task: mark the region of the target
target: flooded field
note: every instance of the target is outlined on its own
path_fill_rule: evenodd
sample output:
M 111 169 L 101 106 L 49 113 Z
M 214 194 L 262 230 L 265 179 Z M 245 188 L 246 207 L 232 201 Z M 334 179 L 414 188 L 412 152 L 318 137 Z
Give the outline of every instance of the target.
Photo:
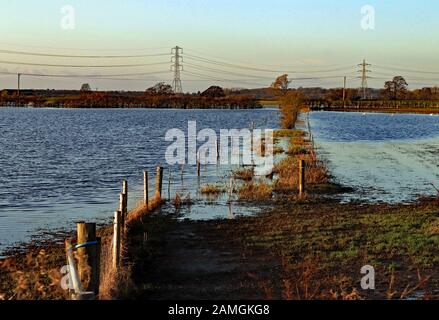
M 167 129 L 178 128 L 187 133 L 188 121 L 197 121 L 198 130 L 210 128 L 215 130 L 249 128 L 252 122 L 259 128 L 276 128 L 278 124 L 278 111 L 274 109 L 252 110 L 164 110 L 143 109 L 130 110 L 112 109 L 107 110 L 27 109 L 0 108 L 0 252 L 15 243 L 29 240 L 32 236 L 74 225 L 74 221 L 83 220 L 108 223 L 117 207 L 122 180 L 126 178 L 129 182 L 131 209 L 143 196 L 143 169 L 150 172 L 150 189 L 154 186 L 155 168 L 160 165 L 164 166 L 163 197 L 172 199 L 178 191 L 182 198 L 190 197 L 194 204 L 181 212 L 182 218 L 198 219 L 227 218 L 242 214 L 252 214 L 258 210 L 254 207 L 229 206 L 226 195 L 217 199 L 208 199 L 197 192 L 200 185 L 227 181 L 232 168 L 228 166 L 202 166 L 200 179 L 196 178 L 196 166 L 170 167 L 165 164 L 165 149 L 172 143 L 164 141 Z
M 415 201 L 419 196 L 437 194 L 433 184 L 439 187 L 439 116 L 396 114 L 331 113 L 327 112 L 317 112 L 310 115 L 311 125 L 319 155 L 327 160 L 330 171 L 335 181 L 347 186 L 354 188 L 355 192 L 343 194 L 343 201 L 357 201 L 394 203 Z

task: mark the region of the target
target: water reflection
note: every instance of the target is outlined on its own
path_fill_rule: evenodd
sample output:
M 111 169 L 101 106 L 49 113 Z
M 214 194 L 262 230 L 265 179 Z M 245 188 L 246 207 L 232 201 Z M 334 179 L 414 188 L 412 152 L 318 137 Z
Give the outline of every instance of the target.
M 343 201 L 358 201 L 395 203 L 412 201 L 423 195 L 435 195 L 436 192 L 431 183 L 439 184 L 439 117 L 434 117 L 422 115 L 403 115 L 369 114 L 365 116 L 360 113 L 333 113 L 323 112 L 311 114 L 311 123 L 319 155 L 327 160 L 330 171 L 336 181 L 344 185 L 355 188 L 355 192 L 343 195 Z
M 186 132 L 188 121 L 197 121 L 198 129 L 211 128 L 217 132 L 221 129 L 247 128 L 252 121 L 260 128 L 276 128 L 278 120 L 278 111 L 272 109 L 254 110 L 165 110 L 113 109 L 109 110 L 31 109 L 20 109 L 0 108 L 0 252 L 6 247 L 18 241 L 27 241 L 38 229 L 53 230 L 74 225 L 77 220 L 107 222 L 117 206 L 122 180 L 127 179 L 130 184 L 129 206 L 134 207 L 143 197 L 143 171 L 148 169 L 150 190 L 153 191 L 155 167 L 161 164 L 165 166 L 163 195 L 172 200 L 177 192 L 201 202 L 195 201 L 190 211 L 185 212 L 186 218 L 197 219 L 227 218 L 230 214 L 226 198 L 220 198 L 212 205 L 207 206 L 197 191 L 200 185 L 220 183 L 229 174 L 230 166 L 203 166 L 201 176 L 198 180 L 195 166 L 169 167 L 165 165 L 165 149 L 170 144 L 164 140 L 167 129 L 178 128 Z M 254 214 L 252 208 L 235 209 L 235 214 Z M 172 177 L 169 183 L 169 171 Z

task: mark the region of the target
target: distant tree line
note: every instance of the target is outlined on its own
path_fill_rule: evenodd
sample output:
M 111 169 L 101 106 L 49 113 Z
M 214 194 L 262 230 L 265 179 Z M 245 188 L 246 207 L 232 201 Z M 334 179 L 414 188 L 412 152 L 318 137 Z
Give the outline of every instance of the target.
M 272 100 L 274 104 L 284 99 L 296 99 L 306 104 L 315 103 L 327 106 L 341 106 L 344 94 L 346 106 L 373 102 L 382 107 L 395 105 L 395 101 L 403 101 L 408 102 L 412 105 L 422 105 L 439 101 L 439 87 L 425 87 L 421 89 L 409 90 L 407 81 L 401 76 L 397 76 L 385 82 L 383 88 L 379 89 L 368 88 L 366 92 L 367 99 L 363 100 L 363 93 L 357 88 L 334 88 L 308 87 L 290 88 L 291 82 L 286 74 L 277 78 L 271 87 L 254 89 L 237 88 L 225 89 L 218 86 L 213 86 L 202 92 L 175 95 L 170 85 L 161 82 L 143 91 L 92 91 L 89 84 L 83 84 L 80 90 L 21 90 L 20 99 L 21 105 L 32 105 L 38 107 L 94 108 L 177 108 L 188 109 L 199 108 L 203 109 L 214 108 L 238 108 L 243 109 L 260 107 L 259 100 Z M 0 94 L 0 106 L 15 106 L 18 101 L 17 90 L 2 90 Z
M 113 91 L 109 92 L 99 91 L 91 91 L 89 84 L 83 84 L 80 91 L 62 91 L 52 90 L 48 91 L 40 90 L 25 90 L 21 91 L 20 98 L 21 105 L 40 107 L 86 108 L 163 108 L 196 109 L 224 108 L 229 109 L 252 109 L 261 107 L 257 99 L 246 95 L 235 95 L 231 93 L 226 94 L 222 88 L 217 86 L 213 86 L 201 93 L 175 95 L 171 86 L 161 82 L 148 89 L 144 92 L 121 92 Z M 18 95 L 17 90 L 3 90 L 0 95 L 0 106 L 16 106 L 18 99 Z

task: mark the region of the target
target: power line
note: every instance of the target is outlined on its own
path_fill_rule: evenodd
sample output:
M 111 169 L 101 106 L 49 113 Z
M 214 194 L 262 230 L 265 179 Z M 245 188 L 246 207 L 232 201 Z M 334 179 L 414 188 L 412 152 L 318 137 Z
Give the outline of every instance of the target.
M 208 53 L 197 50 L 191 49 L 185 49 L 185 51 L 194 52 L 197 54 L 200 54 L 207 57 L 213 58 L 213 60 L 219 60 L 225 62 L 225 63 L 238 64 L 248 65 L 248 61 L 242 61 L 226 59 L 220 57 L 209 55 Z M 301 66 L 295 65 L 283 65 L 263 64 L 259 64 L 258 62 L 258 66 L 262 66 L 278 68 L 285 69 L 291 69 L 307 67 L 316 68 L 320 68 L 323 66 L 312 66 L 308 64 L 303 63 Z M 327 65 L 324 67 L 335 67 L 339 67 L 339 65 Z M 356 65 L 352 62 L 352 66 Z
M 129 55 L 77 55 L 59 54 L 37 53 L 28 52 L 22 51 L 4 50 L 0 50 L 0 53 L 11 54 L 31 56 L 49 57 L 72 58 L 80 58 L 95 59 L 93 58 L 103 59 L 136 58 L 154 57 L 165 56 L 169 56 L 169 54 L 162 53 L 154 54 Z
M 200 71 L 213 72 L 219 73 L 236 76 L 245 76 L 249 78 L 265 80 L 269 80 L 274 78 L 271 77 L 254 75 L 254 74 L 243 73 L 239 73 L 226 70 L 222 69 L 207 67 L 196 64 L 185 62 L 185 65 Z M 305 77 L 301 77 L 289 78 L 292 80 L 303 80 L 322 79 L 341 78 L 344 76 L 342 75 L 332 75 L 331 76 L 327 76 Z
M 110 65 L 76 65 L 58 64 L 54 64 L 32 63 L 25 62 L 9 61 L 0 61 L 0 64 L 22 65 L 30 66 L 51 67 L 55 67 L 76 68 L 113 68 L 134 67 L 140 67 L 169 64 L 167 63 L 169 62 L 150 63 L 146 64 L 132 64 Z
M 242 74 L 244 73 L 239 73 L 228 71 L 223 69 L 213 68 L 209 67 L 201 66 L 200 65 L 187 62 L 185 62 L 185 65 L 189 66 L 195 69 L 202 71 L 208 71 L 231 75 L 240 76 L 244 75 Z M 246 76 L 251 77 L 249 78 L 264 79 L 272 79 L 269 77 L 264 77 L 253 75 L 246 74 Z
M 185 54 L 184 57 L 193 60 L 200 62 L 221 66 L 230 68 L 254 71 L 273 73 L 283 73 L 281 72 L 290 73 L 321 73 L 341 71 L 353 68 L 355 66 L 346 66 L 338 68 L 321 70 L 313 70 L 309 71 L 301 70 L 280 70 L 260 68 L 228 63 L 218 61 L 197 56 L 189 54 Z
M 139 73 L 121 74 L 99 75 L 91 75 L 93 74 L 83 75 L 61 74 L 53 74 L 31 73 L 20 73 L 22 76 L 39 77 L 64 78 L 81 78 L 100 79 L 104 79 L 110 77 L 120 77 L 137 76 L 141 76 L 157 74 L 162 74 L 169 73 L 169 71 L 156 71 L 158 72 Z M 17 74 L 18 73 L 8 72 L 0 72 L 0 74 L 5 75 L 12 75 L 16 76 Z M 123 78 L 119 80 L 124 80 Z
M 76 48 L 70 47 L 69 48 L 63 47 L 44 46 L 34 45 L 28 45 L 8 43 L 2 42 L 1 45 L 4 46 L 8 46 L 18 48 L 35 48 L 49 50 L 54 50 L 73 51 L 77 51 L 100 52 L 125 52 L 130 51 L 130 52 L 134 51 L 138 52 L 143 51 L 168 50 L 170 47 L 160 47 L 138 48 L 123 48 L 111 49 L 93 48 L 95 49 L 87 48 L 80 48 L 74 47 Z
M 439 75 L 439 71 L 427 71 L 410 69 L 395 67 L 389 67 L 377 65 L 374 64 L 374 68 L 375 67 L 388 70 L 391 71 L 398 71 L 411 73 L 428 74 L 435 74 Z

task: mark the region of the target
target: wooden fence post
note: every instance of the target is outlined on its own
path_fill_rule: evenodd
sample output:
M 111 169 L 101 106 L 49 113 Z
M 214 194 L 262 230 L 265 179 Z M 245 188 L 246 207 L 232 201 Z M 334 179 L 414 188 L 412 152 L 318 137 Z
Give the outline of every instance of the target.
M 99 260 L 100 254 L 96 236 L 96 224 L 92 223 L 78 222 L 77 225 L 78 265 L 79 277 L 86 291 L 93 291 L 97 296 L 99 291 L 99 281 L 100 277 L 99 270 L 100 261 Z
M 101 263 L 101 255 L 102 241 L 101 237 L 96 237 L 96 263 L 95 271 L 96 277 L 96 284 L 95 291 L 94 291 L 97 297 L 99 295 L 99 291 L 101 282 L 100 283 L 101 267 L 100 269 Z
M 119 210 L 121 213 L 120 223 L 121 227 L 121 233 L 123 233 L 125 224 L 125 220 L 126 216 L 125 211 L 126 213 L 125 205 L 125 201 L 126 195 L 123 193 L 120 194 L 119 205 Z
M 169 167 L 168 185 L 168 199 L 171 200 L 171 184 L 172 176 L 171 167 Z
M 305 191 L 305 185 L 306 181 L 305 180 L 305 160 L 299 160 L 299 195 L 302 197 Z
M 148 211 L 149 203 L 148 186 L 148 172 L 146 171 L 144 171 L 144 203 Z
M 124 180 L 123 183 L 122 193 L 124 194 L 124 211 L 122 212 L 124 216 L 124 219 L 127 216 L 128 212 L 128 181 Z
M 120 266 L 120 258 L 121 236 L 121 218 L 122 214 L 119 210 L 115 212 L 114 220 L 113 241 L 112 256 L 113 254 L 113 266 L 114 270 L 118 271 Z
M 158 199 L 161 199 L 162 195 L 163 176 L 163 167 L 157 167 L 156 180 L 156 197 L 158 197 Z

